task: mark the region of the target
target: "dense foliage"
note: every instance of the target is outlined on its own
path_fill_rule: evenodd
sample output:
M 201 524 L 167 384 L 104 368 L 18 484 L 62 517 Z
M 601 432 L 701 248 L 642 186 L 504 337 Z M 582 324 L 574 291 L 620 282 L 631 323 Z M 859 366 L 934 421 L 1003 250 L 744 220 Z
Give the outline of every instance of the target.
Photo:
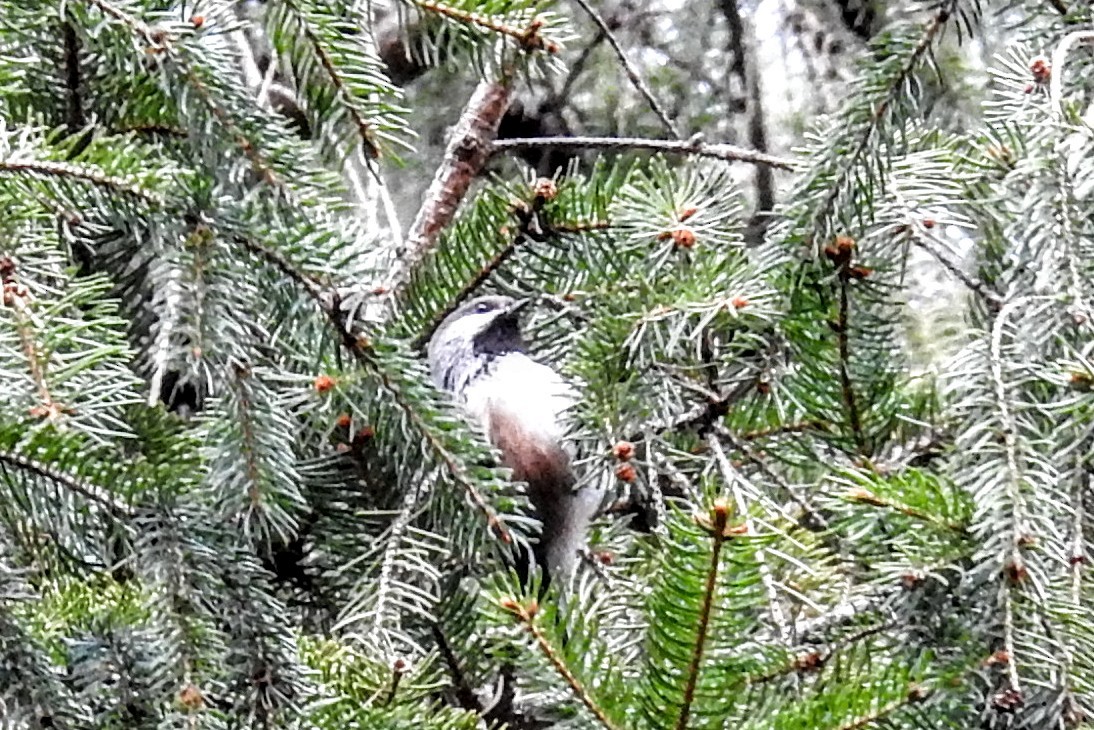
M 793 159 L 681 135 L 730 129 L 713 111 L 676 114 L 657 99 L 701 92 L 645 80 L 624 46 L 605 95 L 630 101 L 602 130 L 670 138 L 576 142 L 561 159 L 514 155 L 544 144 L 453 145 L 409 230 L 399 164 L 422 165 L 402 84 L 437 68 L 453 89 L 480 83 L 452 135 L 474 128 L 475 100 L 544 87 L 583 99 L 595 120 L 605 101 L 573 75 L 586 20 L 600 45 L 636 8 L 530 0 L 267 1 L 0 0 L 0 725 L 21 728 L 535 728 L 1077 728 L 1094 726 L 1094 592 L 1085 578 L 1094 534 L 1091 448 L 1094 423 L 1094 228 L 1086 204 L 1094 185 L 1090 7 L 1068 0 L 1008 5 L 948 0 L 843 16 L 865 42 L 838 110 L 816 120 Z M 421 345 L 452 306 L 488 290 L 534 299 L 529 348 L 580 387 L 571 436 L 581 486 L 604 490 L 604 507 L 573 581 L 525 586 L 511 568 L 511 544 L 536 539 L 536 516 L 489 446 L 427 378 Z M 953 115 L 945 99 L 976 70 L 936 61 L 996 46 L 985 103 Z M 926 322 L 914 303 L 925 265 L 948 278 L 946 316 Z M 746 97 L 757 87 L 755 55 L 737 43 L 727 74 Z M 752 14 L 754 5 L 722 2 L 733 38 Z M 457 190 L 458 215 L 448 220 L 436 193 Z M 432 82 L 426 78 L 413 101 L 428 106 Z

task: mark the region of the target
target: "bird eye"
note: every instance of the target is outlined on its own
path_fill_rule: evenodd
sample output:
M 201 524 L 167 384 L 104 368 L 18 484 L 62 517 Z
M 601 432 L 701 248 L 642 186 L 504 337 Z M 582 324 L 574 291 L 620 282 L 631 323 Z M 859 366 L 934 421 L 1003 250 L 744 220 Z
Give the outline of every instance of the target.
M 480 302 L 480 303 L 476 305 L 475 309 L 476 313 L 485 313 L 490 311 L 491 307 L 488 303 L 484 302 Z

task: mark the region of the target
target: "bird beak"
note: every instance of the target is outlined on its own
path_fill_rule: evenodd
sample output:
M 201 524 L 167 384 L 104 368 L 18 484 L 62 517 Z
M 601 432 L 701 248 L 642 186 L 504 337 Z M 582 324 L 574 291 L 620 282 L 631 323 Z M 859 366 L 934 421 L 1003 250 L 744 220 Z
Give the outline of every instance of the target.
M 522 313 L 522 311 L 532 302 L 528 299 L 520 299 L 511 304 L 505 311 L 505 316 L 515 319 Z

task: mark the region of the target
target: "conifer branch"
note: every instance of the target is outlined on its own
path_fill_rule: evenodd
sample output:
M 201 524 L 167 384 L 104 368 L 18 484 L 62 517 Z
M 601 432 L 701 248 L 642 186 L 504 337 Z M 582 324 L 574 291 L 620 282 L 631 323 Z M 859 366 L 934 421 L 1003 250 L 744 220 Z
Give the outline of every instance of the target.
M 839 160 L 841 167 L 837 176 L 830 184 L 827 193 L 812 215 L 813 228 L 818 231 L 823 230 L 822 221 L 829 216 L 839 197 L 845 182 L 852 175 L 896 97 L 906 85 L 921 61 L 930 51 L 935 40 L 946 26 L 953 13 L 954 0 L 947 0 L 927 24 L 916 45 L 905 60 L 895 77 L 890 80 L 885 97 L 873 105 L 873 110 L 865 128 L 849 153 L 841 154 Z
M 695 641 L 687 672 L 683 698 L 680 713 L 675 724 L 676 730 L 686 730 L 695 696 L 701 664 L 706 645 L 707 635 L 713 609 L 721 552 L 728 535 L 728 519 L 730 512 L 729 505 L 721 500 L 717 500 L 710 511 L 710 529 L 706 531 L 712 537 L 711 555 L 705 583 Z
M 849 255 L 839 266 L 838 274 L 839 302 L 836 332 L 839 357 L 838 366 L 842 398 L 857 450 L 861 454 L 866 454 L 866 445 L 850 371 L 849 312 L 849 291 L 851 276 Z
M 663 140 L 644 138 L 580 136 L 570 137 L 552 137 L 509 138 L 493 141 L 492 148 L 494 152 L 536 148 L 553 148 L 600 149 L 624 152 L 635 150 L 645 150 L 670 154 L 691 155 L 731 162 L 742 162 L 791 171 L 797 168 L 795 162 L 789 159 L 725 143 L 708 143 L 690 140 Z
M 544 22 L 538 17 L 533 19 L 526 28 L 517 28 L 488 15 L 467 11 L 433 0 L 409 0 L 420 9 L 467 25 L 477 26 L 489 31 L 513 38 L 524 51 L 545 50 L 549 53 L 556 53 L 559 49 L 557 44 L 543 37 L 541 33 Z
M 8 159 L 0 161 L 0 175 L 7 173 L 14 174 L 19 173 L 48 178 L 53 177 L 86 183 L 110 192 L 135 198 L 157 207 L 163 207 L 167 203 L 162 195 L 133 184 L 126 179 L 112 176 L 80 166 L 66 163 L 45 161 L 21 161 Z
M 113 515 L 133 516 L 132 510 L 125 504 L 100 487 L 81 481 L 75 477 L 43 463 L 15 453 L 0 450 L 0 463 L 6 464 L 10 467 L 32 473 L 39 477 L 43 478 L 104 507 Z
M 913 683 L 909 688 L 906 696 L 888 703 L 875 711 L 853 719 L 839 726 L 834 730 L 861 730 L 868 727 L 873 727 L 880 721 L 909 705 L 921 702 L 929 696 L 930 690 Z
M 618 730 L 606 713 L 596 702 L 566 664 L 562 656 L 553 648 L 545 635 L 535 622 L 536 603 L 529 607 L 512 598 L 504 598 L 500 602 L 501 607 L 516 618 L 534 639 L 539 649 L 567 683 L 576 696 L 608 730 Z
M 285 6 L 292 10 L 298 17 L 301 28 L 336 92 L 341 99 L 344 107 L 349 113 L 360 137 L 367 158 L 374 159 L 380 157 L 380 149 L 376 143 L 372 126 L 364 117 L 339 70 L 332 60 L 321 40 L 311 26 L 304 12 L 294 0 L 285 0 Z
M 921 221 L 915 220 L 909 222 L 911 229 L 910 239 L 913 244 L 931 255 L 934 259 L 993 310 L 997 310 L 1001 304 L 1001 299 L 996 293 L 989 290 L 984 283 L 970 276 L 956 263 L 942 253 L 942 242 L 924 228 Z
M 707 444 L 714 453 L 725 484 L 731 491 L 737 511 L 742 517 L 748 534 L 752 535 L 757 534 L 749 511 L 749 507 L 740 485 L 743 478 L 732 466 L 716 434 L 712 433 L 707 436 Z M 779 600 L 774 577 L 766 559 L 766 551 L 758 547 L 755 552 L 755 559 L 768 600 L 768 609 L 779 639 L 785 644 L 789 641 L 788 621 Z
M 519 218 L 520 224 L 518 229 L 506 245 L 493 256 L 461 289 L 442 310 L 433 317 L 426 329 L 412 341 L 411 348 L 419 351 L 423 349 L 444 320 L 466 301 L 507 261 L 514 255 L 519 245 L 533 234 L 533 229 L 541 223 L 539 217 L 546 199 L 536 194 L 530 204 L 523 201 L 512 208 L 512 212 Z
M 1028 295 L 1009 300 L 1001 309 L 992 324 L 990 350 L 990 364 L 995 404 L 1001 423 L 1006 469 L 1004 487 L 1013 509 L 1017 511 L 1022 504 L 1021 486 L 1022 480 L 1018 452 L 1018 423 L 1011 409 L 1004 376 L 1003 353 L 1003 331 L 1007 320 L 1014 311 L 1031 300 Z M 1001 589 L 1004 610 L 1003 627 L 1004 650 L 1008 653 L 1007 672 L 1009 690 L 1019 696 L 1021 692 L 1015 649 L 1015 630 L 1011 590 L 1004 584 Z M 1025 570 L 1020 546 L 1022 517 L 1017 514 L 1011 516 L 1012 538 L 1009 542 L 1009 556 L 1004 556 L 1004 581 L 1014 577 L 1015 583 L 1022 578 Z
M 422 437 L 429 449 L 441 462 L 454 481 L 464 489 L 475 508 L 482 513 L 494 534 L 506 544 L 513 543 L 513 537 L 503 520 L 489 504 L 469 477 L 457 458 L 438 438 L 435 432 L 422 418 L 414 404 L 407 401 L 402 391 L 377 361 L 369 338 L 358 335 L 348 328 L 340 311 L 337 296 L 332 296 L 312 277 L 297 269 L 290 260 L 281 253 L 247 237 L 235 236 L 235 242 L 273 266 L 304 290 L 325 315 L 339 336 L 344 346 L 362 366 L 371 371 Z
M 637 89 L 657 116 L 668 133 L 676 139 L 681 139 L 681 135 L 667 114 L 643 80 L 635 67 L 605 21 L 595 9 L 585 0 L 574 0 L 578 5 L 587 13 L 596 24 L 614 51 L 633 86 Z
M 394 292 L 435 245 L 442 230 L 449 225 L 475 177 L 480 173 L 489 156 L 490 147 L 502 118 L 510 103 L 511 93 L 510 80 L 481 81 L 463 111 L 445 151 L 445 155 L 407 236 L 407 249 L 392 268 L 388 290 Z

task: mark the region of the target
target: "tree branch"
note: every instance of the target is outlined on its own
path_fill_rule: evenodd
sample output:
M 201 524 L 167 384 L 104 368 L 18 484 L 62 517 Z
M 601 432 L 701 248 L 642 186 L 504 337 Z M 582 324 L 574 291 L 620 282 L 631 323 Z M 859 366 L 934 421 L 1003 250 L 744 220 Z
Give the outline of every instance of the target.
M 517 138 L 494 141 L 492 147 L 494 152 L 540 147 L 550 147 L 584 149 L 603 149 L 619 151 L 645 150 L 674 154 L 693 155 L 701 157 L 718 159 L 729 162 L 742 162 L 785 170 L 795 170 L 795 164 L 792 160 L 745 148 L 723 143 L 706 144 L 701 142 L 678 140 L 662 140 L 643 138 L 605 137 L 583 137 L 549 137 Z
M 490 155 L 491 147 L 502 117 L 510 104 L 511 88 L 509 80 L 485 81 L 480 82 L 460 117 L 444 156 L 408 234 L 406 247 L 392 271 L 387 289 L 393 292 L 405 281 L 409 274 L 435 245 L 443 229 L 449 225 L 475 177 L 480 173 Z
M 645 99 L 670 135 L 677 139 L 681 139 L 681 135 L 643 80 L 614 35 L 606 22 L 586 0 L 574 0 L 578 5 L 592 18 L 615 52 L 632 84 Z

